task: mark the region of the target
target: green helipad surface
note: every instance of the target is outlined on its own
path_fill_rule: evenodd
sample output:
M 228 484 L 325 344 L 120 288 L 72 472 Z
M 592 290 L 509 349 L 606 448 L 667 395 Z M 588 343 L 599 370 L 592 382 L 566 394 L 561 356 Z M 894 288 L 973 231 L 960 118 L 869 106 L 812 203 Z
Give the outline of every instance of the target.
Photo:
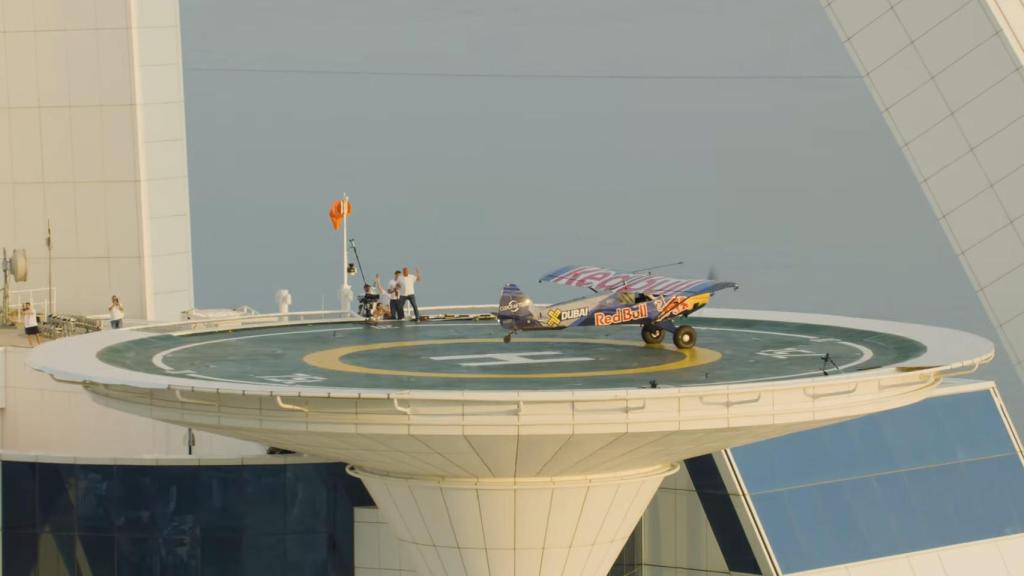
M 690 322 L 698 331 L 698 348 L 685 351 L 676 350 L 671 344 L 643 345 L 638 326 L 629 326 L 520 333 L 509 345 L 501 342 L 504 331 L 491 321 L 434 321 L 414 323 L 288 325 L 269 328 L 179 336 L 156 335 L 108 346 L 97 354 L 102 362 L 133 371 L 195 379 L 204 382 L 228 382 L 255 386 L 288 385 L 332 388 L 445 390 L 550 389 L 599 389 L 647 387 L 652 379 L 660 386 L 692 386 L 819 376 L 825 366 L 831 375 L 839 372 L 830 364 L 826 367 L 821 359 L 827 353 L 844 373 L 904 363 L 925 353 L 925 345 L 903 336 L 850 328 L 787 322 L 691 317 Z

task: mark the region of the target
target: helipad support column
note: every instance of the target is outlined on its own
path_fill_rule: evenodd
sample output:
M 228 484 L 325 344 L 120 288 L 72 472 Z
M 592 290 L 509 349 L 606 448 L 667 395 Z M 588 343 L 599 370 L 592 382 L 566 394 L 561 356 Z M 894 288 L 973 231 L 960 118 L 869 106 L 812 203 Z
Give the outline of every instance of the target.
M 824 6 L 906 156 L 988 314 L 1000 334 L 1020 375 L 1024 376 L 1024 248 L 1024 46 L 1024 1 L 1010 0 L 823 0 Z M 1006 387 L 1006 396 L 1024 400 L 1024 390 L 1019 386 Z
M 446 479 L 380 474 L 352 468 L 351 473 L 361 478 L 402 546 L 407 547 L 408 557 L 416 559 L 421 576 L 474 576 L 595 575 L 607 573 L 665 476 L 679 470 L 677 465 L 666 465 L 640 470 L 594 476 L 506 479 Z

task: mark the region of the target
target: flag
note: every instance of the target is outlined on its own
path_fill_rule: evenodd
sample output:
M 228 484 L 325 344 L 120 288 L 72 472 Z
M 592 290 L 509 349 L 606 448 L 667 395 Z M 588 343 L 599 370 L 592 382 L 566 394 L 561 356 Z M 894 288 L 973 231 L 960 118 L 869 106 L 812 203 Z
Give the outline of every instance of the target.
M 342 220 L 350 215 L 352 211 L 351 201 L 345 200 L 335 200 L 330 209 L 329 214 L 331 221 L 334 230 L 338 230 L 341 224 Z

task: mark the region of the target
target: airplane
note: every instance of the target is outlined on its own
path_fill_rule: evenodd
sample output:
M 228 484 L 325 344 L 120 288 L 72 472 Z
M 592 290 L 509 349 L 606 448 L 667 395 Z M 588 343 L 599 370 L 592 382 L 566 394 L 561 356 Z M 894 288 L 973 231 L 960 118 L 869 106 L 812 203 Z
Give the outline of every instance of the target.
M 708 304 L 713 294 L 726 288 L 738 289 L 738 284 L 714 279 L 682 279 L 632 272 L 619 272 L 598 267 L 570 265 L 560 268 L 543 276 L 539 281 L 590 289 L 598 294 L 550 305 L 536 305 L 517 285 L 510 283 L 503 287 L 498 306 L 498 319 L 501 326 L 510 332 L 502 339 L 508 344 L 517 331 L 552 330 L 589 326 L 641 325 L 641 337 L 646 344 L 660 344 L 666 333 L 672 333 L 673 344 L 680 349 L 692 348 L 696 344 L 697 336 L 694 327 L 684 324 L 676 326 L 674 320 L 687 317 Z

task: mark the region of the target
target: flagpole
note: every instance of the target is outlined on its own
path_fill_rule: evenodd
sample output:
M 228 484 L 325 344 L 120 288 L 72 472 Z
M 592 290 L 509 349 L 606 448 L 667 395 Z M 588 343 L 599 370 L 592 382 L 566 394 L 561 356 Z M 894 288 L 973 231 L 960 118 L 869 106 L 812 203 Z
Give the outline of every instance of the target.
M 347 290 L 350 288 L 348 277 L 348 258 L 347 243 L 348 239 L 347 234 L 347 227 L 348 217 L 347 219 L 348 204 L 349 200 L 346 193 L 343 198 L 342 215 L 343 215 L 342 222 L 343 252 L 343 288 Z
M 339 291 L 339 297 L 341 312 L 344 316 L 352 316 L 352 305 L 354 298 L 353 292 L 349 284 L 348 273 L 348 241 L 347 228 L 348 216 L 350 212 L 349 207 L 349 199 L 346 193 L 343 198 L 341 209 L 342 220 L 343 264 L 343 284 Z

